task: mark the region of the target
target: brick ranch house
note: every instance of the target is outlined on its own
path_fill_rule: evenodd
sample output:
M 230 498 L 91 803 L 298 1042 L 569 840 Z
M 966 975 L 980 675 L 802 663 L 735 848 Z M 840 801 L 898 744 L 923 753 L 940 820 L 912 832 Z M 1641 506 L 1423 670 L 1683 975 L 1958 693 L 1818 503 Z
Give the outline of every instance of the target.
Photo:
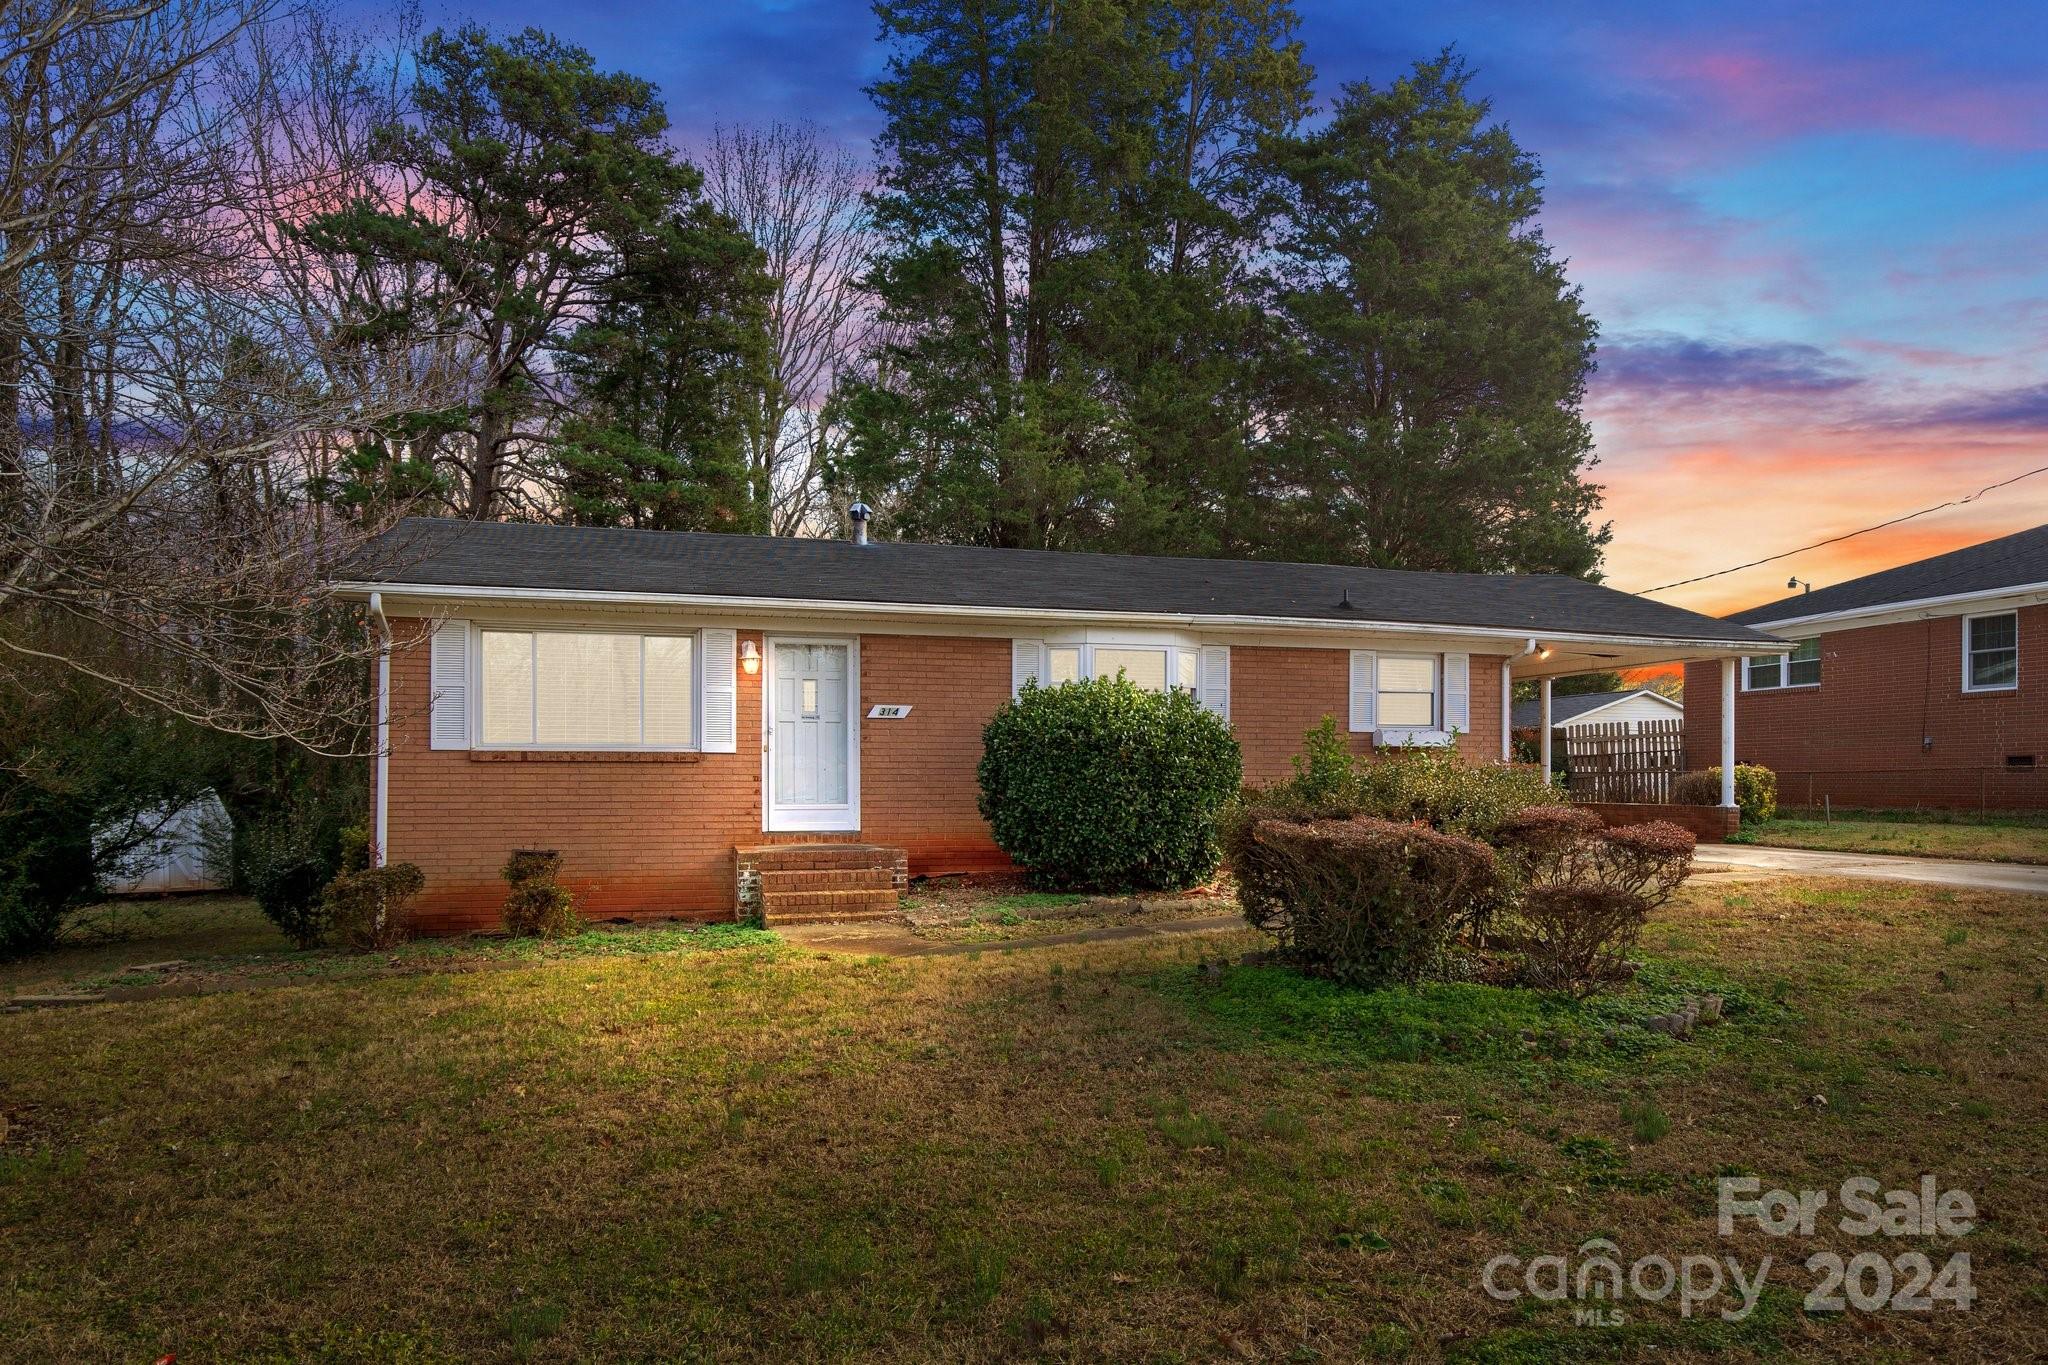
M 1021 685 L 1122 671 L 1143 687 L 1185 687 L 1235 728 L 1250 781 L 1285 777 L 1306 729 L 1334 715 L 1362 754 L 1387 743 L 1454 744 L 1475 761 L 1506 761 L 1511 680 L 1681 659 L 1736 661 L 1770 637 L 1573 578 L 1380 571 L 1360 568 L 879 543 L 412 519 L 381 537 L 341 591 L 365 603 L 390 644 L 378 666 L 375 840 L 380 857 L 419 864 L 428 878 L 415 923 L 440 932 L 496 925 L 505 890 L 497 871 L 515 848 L 557 848 L 580 909 L 591 917 L 670 915 L 722 920 L 757 908 L 774 920 L 887 912 L 908 877 L 1006 867 L 976 808 L 982 726 Z
M 1787 803 L 2016 809 L 2048 805 L 2048 525 L 1735 613 L 1727 619 L 1781 637 L 1791 652 L 1746 660 L 1735 705 L 1742 760 L 1773 768 Z M 1710 735 L 1720 720 L 1722 702 L 1711 687 L 1712 665 L 1687 667 L 1687 765 L 1714 763 Z

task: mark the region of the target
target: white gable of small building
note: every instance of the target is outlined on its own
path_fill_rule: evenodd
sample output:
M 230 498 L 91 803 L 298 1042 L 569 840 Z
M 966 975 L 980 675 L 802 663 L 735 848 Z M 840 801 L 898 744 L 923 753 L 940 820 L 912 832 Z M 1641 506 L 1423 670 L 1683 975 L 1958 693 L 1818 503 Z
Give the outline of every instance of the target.
M 1561 722 L 1559 727 L 1568 730 L 1583 726 L 1628 723 L 1632 725 L 1647 721 L 1665 721 L 1683 718 L 1683 708 L 1650 692 L 1638 692 L 1566 722 Z

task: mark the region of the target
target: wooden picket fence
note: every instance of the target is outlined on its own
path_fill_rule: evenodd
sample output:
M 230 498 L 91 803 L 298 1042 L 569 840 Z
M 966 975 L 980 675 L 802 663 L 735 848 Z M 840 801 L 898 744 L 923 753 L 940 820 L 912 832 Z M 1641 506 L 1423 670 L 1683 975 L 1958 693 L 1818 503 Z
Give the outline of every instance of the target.
M 1568 790 L 1575 800 L 1609 803 L 1669 803 L 1676 778 L 1683 770 L 1683 719 L 1643 721 L 1632 731 L 1625 721 L 1578 727 L 1562 732 L 1568 771 Z

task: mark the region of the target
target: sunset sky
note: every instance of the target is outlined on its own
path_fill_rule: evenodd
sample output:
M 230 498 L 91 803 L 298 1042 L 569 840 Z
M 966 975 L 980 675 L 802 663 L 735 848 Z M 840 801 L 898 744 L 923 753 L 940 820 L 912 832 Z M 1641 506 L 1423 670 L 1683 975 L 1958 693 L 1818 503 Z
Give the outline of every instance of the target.
M 1300 0 L 1303 39 L 1325 95 L 1347 80 L 1383 79 L 1453 43 L 1479 68 L 1479 87 L 1547 172 L 1545 227 L 1603 329 L 1590 403 L 1614 536 L 1606 570 L 1613 585 L 1638 591 L 1856 529 L 2048 463 L 2048 3 L 1730 0 L 1702 4 Z M 660 84 L 685 148 L 715 122 L 811 119 L 832 136 L 864 149 L 877 123 L 861 89 L 881 69 L 873 19 L 857 0 L 653 4 L 600 0 L 502 0 L 485 10 L 426 5 L 429 24 L 476 15 L 497 29 L 536 23 Z M 1719 612 L 1779 597 L 1791 573 L 1822 585 L 2048 520 L 2048 473 L 1982 500 L 1832 548 L 1663 594 L 1661 599 Z

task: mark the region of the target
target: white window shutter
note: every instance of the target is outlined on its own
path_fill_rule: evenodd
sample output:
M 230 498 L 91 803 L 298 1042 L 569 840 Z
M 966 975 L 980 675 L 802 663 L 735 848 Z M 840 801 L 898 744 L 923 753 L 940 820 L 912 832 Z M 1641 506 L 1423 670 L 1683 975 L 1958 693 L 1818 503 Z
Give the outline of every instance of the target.
M 737 711 L 736 680 L 737 649 L 736 630 L 706 627 L 701 633 L 702 671 L 703 680 L 701 749 L 706 752 L 736 752 Z
M 1350 655 L 1349 692 L 1349 729 L 1353 732 L 1370 732 L 1376 730 L 1376 654 L 1369 650 L 1351 650 Z
M 1203 707 L 1227 721 L 1229 717 L 1230 667 L 1230 649 L 1226 646 L 1202 646 L 1201 651 L 1200 697 Z
M 430 643 L 430 685 L 431 693 L 429 731 L 430 748 L 437 750 L 465 750 L 471 747 L 469 664 L 470 648 L 470 622 L 463 620 L 446 620 L 435 628 Z
M 1445 727 L 1463 734 L 1471 731 L 1469 654 L 1462 653 L 1445 653 L 1443 678 Z
M 1042 640 L 1018 638 L 1013 640 L 1012 669 L 1012 687 L 1013 697 L 1021 692 L 1028 683 L 1045 684 L 1045 648 Z

